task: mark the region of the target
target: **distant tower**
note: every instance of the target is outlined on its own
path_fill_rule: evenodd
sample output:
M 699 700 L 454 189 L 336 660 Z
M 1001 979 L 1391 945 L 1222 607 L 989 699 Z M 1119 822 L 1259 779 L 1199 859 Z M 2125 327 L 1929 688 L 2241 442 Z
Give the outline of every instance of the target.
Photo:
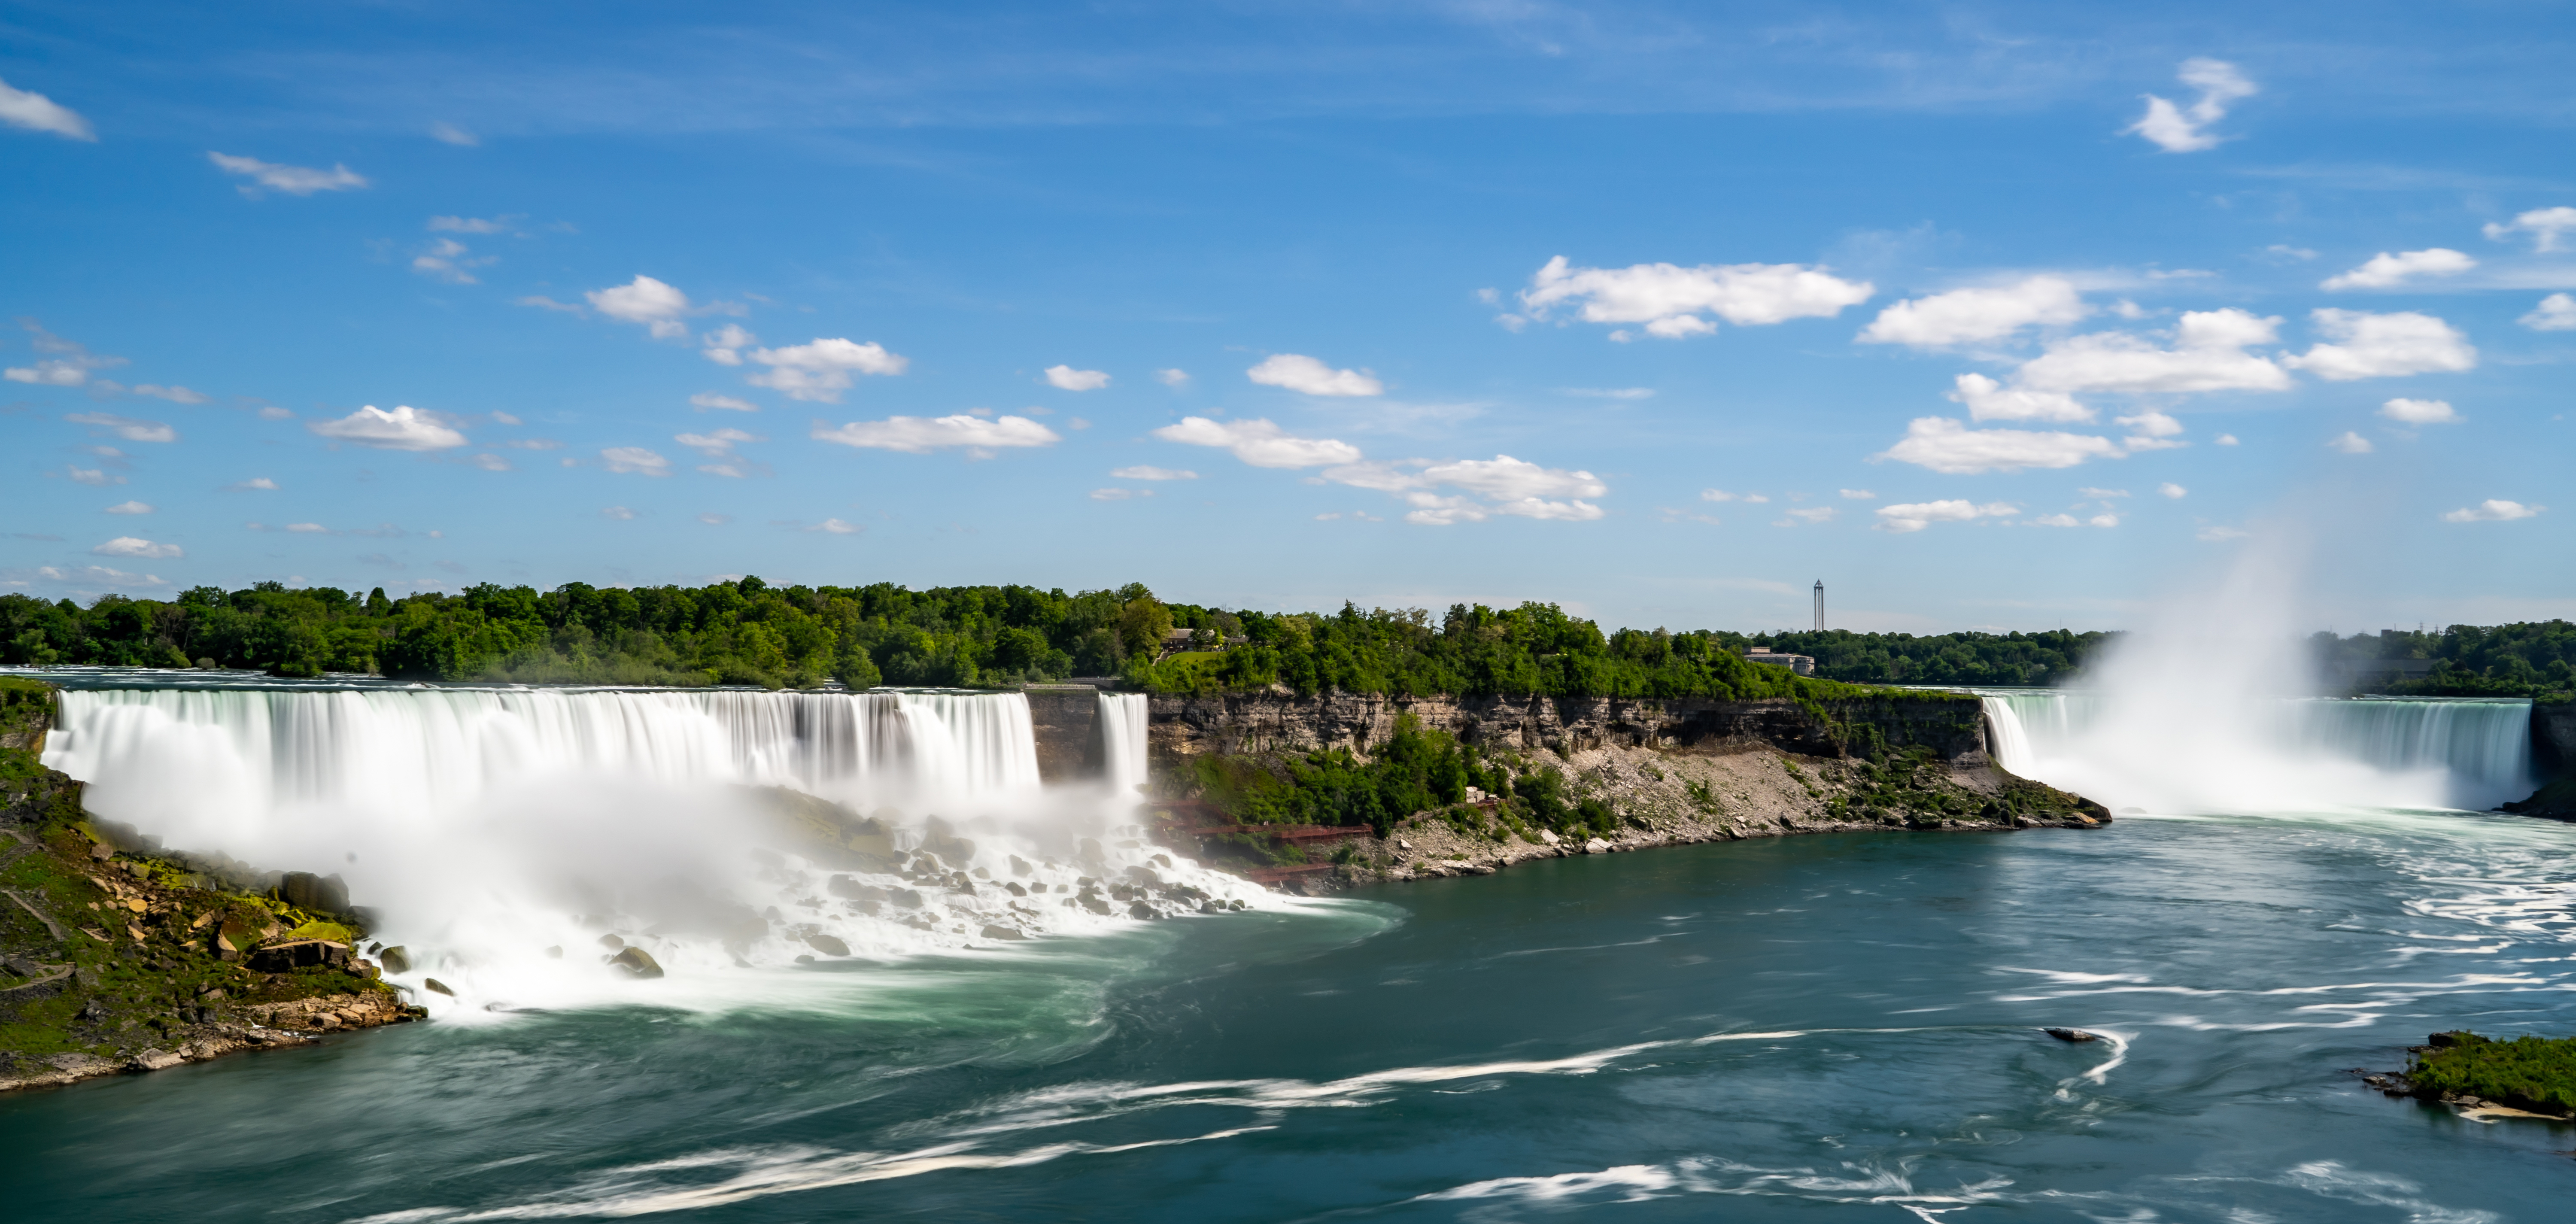
M 1825 607 L 1824 584 L 1818 579 L 1814 585 L 1813 594 L 1814 630 L 1821 633 L 1825 628 Z

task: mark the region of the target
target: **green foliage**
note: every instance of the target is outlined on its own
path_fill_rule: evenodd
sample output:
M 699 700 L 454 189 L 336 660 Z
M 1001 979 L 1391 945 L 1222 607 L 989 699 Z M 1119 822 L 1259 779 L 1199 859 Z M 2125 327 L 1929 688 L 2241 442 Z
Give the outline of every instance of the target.
M 2485 1098 L 2534 1111 L 2576 1112 L 2576 1039 L 2549 1039 L 2527 1035 L 2508 1041 L 2497 1041 L 2462 1032 L 2441 1035 L 2453 1043 L 2423 1052 L 2407 1076 L 2417 1088 Z
M 1760 644 L 1778 652 L 1810 655 L 1816 661 L 1816 676 L 1853 683 L 1931 685 L 2051 685 L 2070 679 L 2090 655 L 2116 635 L 2099 631 L 2076 633 L 2063 630 L 2004 634 L 1965 632 L 1939 635 L 1871 634 L 1831 630 L 1753 635 L 1719 634 L 1719 641 L 1738 653 Z
M 2319 632 L 2309 642 L 2319 664 L 2329 667 L 2378 660 L 2430 659 L 2430 673 L 2422 678 L 2361 685 L 2368 690 L 2392 695 L 2528 697 L 2563 700 L 2576 685 L 2576 625 L 2562 619 L 2485 627 L 2454 624 L 2437 632 L 2393 630 L 2343 637 Z

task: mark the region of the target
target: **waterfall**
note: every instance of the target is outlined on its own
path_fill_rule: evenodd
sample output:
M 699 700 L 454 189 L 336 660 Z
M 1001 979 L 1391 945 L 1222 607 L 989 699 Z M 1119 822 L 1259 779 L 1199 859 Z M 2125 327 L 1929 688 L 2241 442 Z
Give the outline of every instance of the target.
M 2165 810 L 2286 810 L 2298 807 L 2447 807 L 2483 809 L 2531 790 L 2530 705 L 2526 700 L 2256 698 L 2237 703 L 2244 708 L 2205 715 L 2228 729 L 2223 743 L 2159 716 L 2138 717 L 2105 694 L 2081 691 L 1983 693 L 1994 758 L 2007 771 L 2066 787 L 2110 803 L 2140 802 Z
M 1142 697 L 1104 697 L 1111 770 L 1132 802 L 1104 804 L 1091 786 L 1052 792 L 1040 784 L 1030 708 L 1019 694 L 935 692 L 771 693 L 741 691 L 448 688 L 395 684 L 255 685 L 224 681 L 194 687 L 65 689 L 43 762 L 87 782 L 84 806 L 186 853 L 279 869 L 339 873 L 386 943 L 409 946 L 417 979 L 434 973 L 455 995 L 414 994 L 435 1010 L 576 1006 L 627 999 L 644 987 L 601 964 L 606 939 L 646 947 L 670 974 L 650 987 L 656 1004 L 736 1006 L 749 988 L 776 1002 L 781 978 L 753 987 L 741 972 L 818 959 L 901 956 L 1107 928 L 1144 906 L 1163 916 L 1262 898 L 1263 890 L 1152 845 L 1133 823 L 1132 784 L 1142 780 Z M 797 802 L 766 788 L 785 787 L 839 803 L 837 842 L 799 831 Z M 1118 881 L 1123 896 L 1111 907 L 1094 881 Z
M 1103 743 L 1105 770 L 1112 795 L 1121 799 L 1137 795 L 1137 787 L 1147 780 L 1147 745 L 1149 698 L 1144 694 L 1104 693 L 1098 695 L 1097 717 Z

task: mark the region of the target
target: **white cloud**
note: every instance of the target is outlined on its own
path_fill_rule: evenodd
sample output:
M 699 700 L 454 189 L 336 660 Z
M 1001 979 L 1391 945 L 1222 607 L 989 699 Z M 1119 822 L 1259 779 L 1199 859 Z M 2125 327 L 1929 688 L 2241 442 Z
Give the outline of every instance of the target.
M 620 521 L 629 521 L 637 518 L 637 513 L 630 508 L 620 505 L 604 507 L 600 512 L 603 518 Z
M 586 309 L 581 304 L 561 302 L 542 295 L 530 295 L 513 299 L 514 304 L 581 316 L 586 314 Z
M 1791 509 L 1784 511 L 1784 518 L 1773 524 L 1778 526 L 1818 525 L 1832 521 L 1838 514 L 1838 508 L 1827 506 Z
M 1875 458 L 1891 458 L 1950 474 L 2018 471 L 2028 468 L 2059 468 L 2075 466 L 2093 457 L 2121 457 L 2122 449 L 2108 439 L 2088 435 L 2003 429 L 1971 430 L 1955 419 L 1928 416 L 1911 421 L 1905 438 Z
M 1970 521 L 1983 517 L 2007 517 L 2019 512 L 2016 506 L 1999 502 L 1980 505 L 1964 499 L 1947 499 L 1930 502 L 1894 505 L 1878 508 L 1876 529 L 1899 533 L 1921 531 L 1934 522 Z
M 1874 492 L 1867 490 L 1842 489 L 1838 491 L 1842 498 L 1856 500 L 1874 500 L 1877 496 Z
M 840 535 L 857 534 L 865 530 L 864 526 L 852 524 L 834 517 L 826 519 L 806 529 L 811 532 Z
M 169 585 L 165 580 L 150 574 L 135 574 L 106 567 L 92 565 L 70 570 L 49 566 L 38 567 L 35 572 L 39 578 L 56 582 L 75 582 L 106 587 L 129 588 L 140 586 L 156 587 Z
M 2008 286 L 1962 289 L 1891 304 L 1856 338 L 1863 343 L 1893 343 L 1919 347 L 1938 347 L 2001 339 L 2025 327 L 2071 325 L 2090 313 L 2073 284 L 2061 277 L 2041 275 Z
M 135 537 L 121 536 L 103 543 L 90 550 L 94 555 L 133 557 L 149 559 L 168 559 L 185 557 L 184 550 L 177 545 L 155 542 Z
M 1146 465 L 1139 465 L 1115 469 L 1109 474 L 1116 479 L 1155 481 L 1192 480 L 1200 478 L 1195 471 L 1164 468 Z
M 599 451 L 599 458 L 609 472 L 624 474 L 636 474 L 652 477 L 665 477 L 670 475 L 672 470 L 668 459 L 648 449 L 636 447 L 612 447 Z
M 2079 487 L 2078 492 L 2089 498 L 2107 499 L 2131 497 L 2128 490 L 2090 487 Z
M 2347 455 L 2357 455 L 2370 453 L 2376 448 L 2369 440 L 2354 432 L 2348 431 L 2325 443 L 2328 448 Z
M 2339 343 L 2319 343 L 2304 354 L 2283 357 L 2284 365 L 2307 370 L 2330 382 L 2470 369 L 2477 364 L 2477 353 L 2462 333 L 2438 317 L 2414 312 L 2371 313 L 2327 308 L 2311 312 L 2317 330 Z
M 745 412 L 759 411 L 757 405 L 742 399 L 710 392 L 691 395 L 689 402 L 697 410 L 719 410 Z
M 1276 386 L 1309 395 L 1329 397 L 1363 397 L 1381 395 L 1384 389 L 1382 382 L 1365 371 L 1333 368 L 1318 359 L 1298 354 L 1275 354 L 1248 370 L 1247 377 L 1256 384 Z
M 2483 227 L 2484 235 L 2492 240 L 2503 241 L 2515 231 L 2527 232 L 2533 236 L 2535 252 L 2548 252 L 2562 249 L 2561 239 L 2570 232 L 2576 232 L 2576 207 L 2559 206 L 2522 212 L 2509 224 L 2490 223 Z
M 474 466 L 484 471 L 501 472 L 513 470 L 513 466 L 504 458 L 496 454 L 482 453 L 472 457 L 471 461 Z
M 696 310 L 683 291 L 657 279 L 639 274 L 628 284 L 585 292 L 584 296 L 594 310 L 609 317 L 646 326 L 655 339 L 677 339 L 687 335 L 687 327 L 681 320 Z
M 104 413 L 91 412 L 65 415 L 64 421 L 110 430 L 119 438 L 130 442 L 169 443 L 177 441 L 178 437 L 174 428 L 166 423 L 141 420 Z
M 2457 423 L 2465 419 L 2447 401 L 2394 398 L 2384 403 L 2378 415 L 2391 420 L 2414 425 Z
M 1466 460 L 1427 466 L 1415 478 L 1426 486 L 1445 485 L 1460 488 L 1495 501 L 1520 501 L 1549 498 L 1590 498 L 1605 495 L 1609 488 L 1589 472 L 1546 468 L 1499 454 L 1491 461 Z M 1323 473 L 1331 479 L 1333 471 Z
M 1699 495 L 1701 500 L 1720 503 L 1740 500 L 1749 503 L 1757 504 L 1766 503 L 1770 500 L 1767 496 L 1756 493 L 1738 494 L 1729 491 L 1713 489 L 1703 489 Z
M 757 337 L 742 326 L 728 323 L 701 336 L 702 356 L 718 364 L 729 366 L 742 365 L 741 350 L 757 344 Z
M 2239 439 L 2231 434 L 2220 434 L 2213 440 L 2215 445 L 2226 447 L 2233 447 L 2239 445 Z
M 2395 287 L 2414 277 L 2455 275 L 2475 268 L 2478 262 L 2461 251 L 2438 247 L 2395 254 L 2383 252 L 2355 268 L 2321 282 L 2319 288 L 2330 291 Z
M 432 232 L 448 232 L 487 235 L 509 232 L 509 224 L 506 218 L 477 218 L 458 216 L 440 215 L 430 217 L 425 227 Z
M 739 443 L 765 441 L 765 439 L 737 429 L 723 428 L 708 434 L 686 433 L 674 436 L 676 441 L 711 458 L 721 458 L 731 453 L 732 447 Z
M 30 346 L 39 352 L 55 355 L 38 361 L 29 367 L 9 368 L 0 374 L 9 381 L 49 386 L 79 386 L 87 381 L 90 371 L 126 365 L 126 358 L 91 353 L 81 344 L 53 334 L 32 319 L 20 319 L 20 325 L 31 335 Z
M 908 359 L 892 353 L 873 341 L 862 345 L 844 338 L 817 338 L 803 345 L 758 349 L 749 354 L 751 360 L 770 368 L 767 373 L 747 375 L 746 382 L 780 391 L 792 399 L 838 404 L 842 392 L 852 387 L 855 375 L 896 376 L 908 369 Z
M 2490 499 L 2476 506 L 2452 511 L 2440 516 L 2442 521 L 2450 523 L 2465 523 L 2485 521 L 2510 521 L 2534 517 L 2546 509 L 2541 506 L 2524 504 L 2508 500 Z
M 1166 441 L 1227 449 L 1239 460 L 1251 466 L 1269 468 L 1297 468 L 1359 463 L 1364 457 L 1358 447 L 1333 439 L 1313 439 L 1294 437 L 1264 418 L 1224 423 L 1192 415 L 1175 424 L 1150 431 L 1153 436 Z
M 119 515 L 142 515 L 154 513 L 155 507 L 138 500 L 131 500 L 106 508 L 105 513 Z
M 80 115 L 54 102 L 43 94 L 17 89 L 0 80 L 0 122 L 24 130 L 49 133 L 78 141 L 95 142 L 97 138 L 89 123 Z
M 492 420 L 497 423 L 510 426 L 519 426 L 525 423 L 522 419 L 507 412 L 495 410 L 489 414 Z
M 2068 392 L 2186 393 L 2226 390 L 2286 390 L 2292 385 L 2289 376 L 2268 357 L 2245 351 L 2250 345 L 2276 343 L 2278 318 L 2261 318 L 2237 308 L 2183 313 L 2172 333 L 2173 348 L 2160 348 L 2138 335 L 2124 332 L 2104 332 L 2073 337 L 2050 346 L 2044 354 L 2021 367 L 2015 382 L 2031 390 Z
M 2063 512 L 2037 517 L 2027 521 L 2028 525 L 2071 528 L 2083 526 L 2083 521 Z
M 849 423 L 832 430 L 817 421 L 810 436 L 816 439 L 855 447 L 881 449 L 918 454 L 942 448 L 962 447 L 979 456 L 1003 448 L 1047 446 L 1061 440 L 1060 436 L 1032 419 L 1011 414 L 988 420 L 963 413 L 939 418 L 893 417 L 883 421 Z
M 1110 385 L 1111 379 L 1107 372 L 1092 370 L 1083 370 L 1060 364 L 1049 367 L 1044 371 L 1045 381 L 1050 385 L 1059 389 L 1078 392 L 1102 389 Z
M 2125 450 L 2131 453 L 2154 450 L 2180 448 L 2190 444 L 2174 440 L 2185 428 L 2178 420 L 2157 410 L 2149 409 L 2136 415 L 2115 418 L 2115 423 L 2134 431 L 2121 442 Z
M 732 521 L 731 516 L 710 512 L 697 515 L 698 521 L 708 525 L 725 525 Z
M 2038 391 L 2017 387 L 2006 387 L 1983 374 L 1970 373 L 1957 376 L 1949 399 L 1967 405 L 1974 420 L 2038 420 L 2062 422 L 2093 421 L 2096 412 L 2062 391 Z
M 2139 121 L 2123 131 L 2139 135 L 2168 152 L 2194 152 L 2215 147 L 2222 139 L 2204 130 L 2224 117 L 2233 102 L 2258 93 L 2257 87 L 2241 75 L 2231 63 L 2199 57 L 2183 61 L 2177 79 L 2200 90 L 2200 96 L 2185 108 L 2157 95 L 2144 95 L 2149 108 Z
M 306 522 L 287 524 L 284 529 L 290 533 L 307 534 L 330 534 L 329 529 L 318 523 Z
M 338 164 L 328 171 L 259 161 L 254 158 L 228 155 L 210 151 L 208 157 L 223 172 L 252 180 L 237 188 L 245 197 L 257 199 L 265 188 L 300 197 L 326 191 L 340 191 L 369 187 L 369 180 Z
M 2304 261 L 2316 259 L 2320 253 L 2312 249 L 2299 247 L 2286 244 L 2273 244 L 2265 248 L 2265 253 L 2281 259 Z
M 1640 264 L 1621 269 L 1575 268 L 1558 255 L 1533 275 L 1531 287 L 1518 295 L 1529 318 L 1544 319 L 1558 306 L 1580 303 L 1580 318 L 1594 323 L 1643 323 L 1648 334 L 1673 339 L 1716 330 L 1700 313 L 1711 313 L 1738 326 L 1776 324 L 1793 318 L 1830 317 L 1874 294 L 1872 284 L 1838 278 L 1822 267 L 1792 264 L 1701 265 L 1690 269 L 1667 263 Z
M 257 415 L 263 420 L 284 420 L 293 418 L 293 413 L 284 408 L 270 404 L 259 409 Z
M 1564 394 L 1580 397 L 1620 400 L 1640 400 L 1651 398 L 1655 393 L 1654 389 L 1643 387 L 1623 388 L 1566 388 Z
M 1090 499 L 1098 501 L 1120 501 L 1154 496 L 1154 491 L 1150 489 L 1113 488 L 1093 489 L 1088 495 Z
M 226 487 L 235 491 L 276 491 L 279 487 L 273 479 L 264 476 L 249 479 Z
M 427 132 L 434 140 L 460 147 L 475 147 L 480 145 L 479 137 L 470 131 L 452 123 L 441 121 L 431 124 Z
M 469 445 L 467 437 L 435 415 L 401 405 L 389 413 L 370 405 L 336 421 L 307 422 L 307 428 L 319 436 L 363 446 L 406 451 L 432 451 Z
M 1191 377 L 1186 371 L 1176 368 L 1164 368 L 1155 371 L 1156 379 L 1167 386 L 1176 388 L 1186 385 Z
M 208 402 L 208 396 L 183 386 L 176 385 L 164 386 L 153 384 L 139 384 L 130 389 L 136 395 L 157 398 L 184 405 L 196 405 Z
M 2211 526 L 2196 533 L 2196 539 L 2211 542 L 2221 542 L 2231 540 L 2249 538 L 2251 533 L 2241 529 L 2225 526 Z
M 2169 482 L 2159 484 L 2157 492 L 2168 499 L 2182 499 L 2188 495 L 2188 490 L 2183 486 Z
M 2539 331 L 2576 331 L 2576 297 L 2564 292 L 2549 295 L 2541 301 L 2535 309 L 2517 320 L 2522 326 Z
M 411 267 L 414 272 L 445 283 L 458 284 L 475 284 L 481 282 L 467 269 L 497 263 L 497 257 L 487 256 L 468 258 L 469 248 L 453 239 L 440 238 L 412 261 Z

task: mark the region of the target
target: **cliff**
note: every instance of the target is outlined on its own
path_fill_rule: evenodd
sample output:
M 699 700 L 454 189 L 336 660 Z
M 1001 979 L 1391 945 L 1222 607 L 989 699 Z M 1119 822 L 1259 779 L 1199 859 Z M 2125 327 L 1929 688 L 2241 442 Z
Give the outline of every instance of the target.
M 2500 811 L 2576 822 L 2576 702 L 2534 703 L 2531 718 L 2532 759 L 2535 774 L 2543 785 L 2527 800 L 2502 804 Z

